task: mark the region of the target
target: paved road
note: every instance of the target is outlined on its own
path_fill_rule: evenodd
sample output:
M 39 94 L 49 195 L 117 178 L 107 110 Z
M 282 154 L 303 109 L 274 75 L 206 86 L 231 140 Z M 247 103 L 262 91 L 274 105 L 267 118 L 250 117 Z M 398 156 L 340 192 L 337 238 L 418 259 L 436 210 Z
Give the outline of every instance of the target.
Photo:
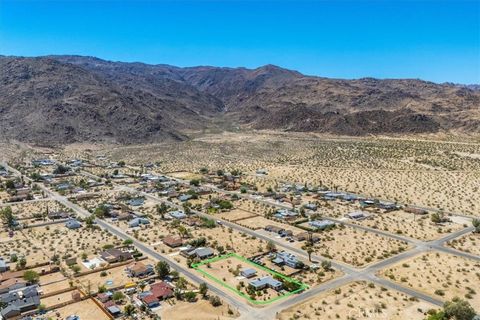
M 238 301 L 225 294 L 219 289 L 212 290 L 231 304 L 240 310 L 244 317 L 264 319 L 273 318 L 277 312 L 296 304 L 307 300 L 322 292 L 329 290 L 355 280 L 363 280 L 370 281 L 379 285 L 399 291 L 422 300 L 441 306 L 443 302 L 431 296 L 400 285 L 387 279 L 378 277 L 375 273 L 388 266 L 422 253 L 435 250 L 453 254 L 480 261 L 480 257 L 442 246 L 445 242 L 472 231 L 472 227 L 460 230 L 440 239 L 428 242 L 423 242 L 419 240 L 393 234 L 383 231 L 358 225 L 353 223 L 348 223 L 349 226 L 410 243 L 415 247 L 407 251 L 361 269 L 357 269 L 342 263 L 316 256 L 311 257 L 317 261 L 330 260 L 334 268 L 342 271 L 346 275 L 315 287 L 295 296 L 275 304 L 270 305 L 262 309 L 256 309 Z M 267 241 L 272 241 L 279 247 L 293 252 L 303 258 L 307 257 L 305 252 L 286 243 L 225 220 L 219 219 L 226 226 Z M 116 185 L 119 189 L 141 195 L 157 203 L 165 203 L 176 208 L 182 208 L 182 206 L 124 185 Z M 241 197 L 282 208 L 291 208 L 286 205 L 256 198 L 251 195 L 237 192 L 223 190 L 212 186 L 208 186 L 219 193 L 236 194 Z M 134 239 L 134 244 L 142 251 L 159 260 L 171 260 L 160 255 L 143 243 Z M 104 221 L 99 221 L 99 225 L 122 238 L 129 236 Z M 178 266 L 181 271 L 194 281 L 199 282 L 204 281 L 187 269 L 183 272 L 182 266 Z M 211 218 L 211 216 L 201 212 L 193 211 L 197 215 Z M 188 180 L 174 179 L 181 182 L 188 183 Z M 91 174 L 86 173 L 88 177 L 99 178 Z M 339 222 L 348 224 L 335 218 Z
M 370 281 L 388 288 L 394 289 L 398 291 L 439 306 L 443 305 L 442 301 L 425 294 L 383 278 L 378 277 L 374 274 L 390 265 L 392 265 L 425 252 L 435 249 L 443 251 L 445 248 L 440 246 L 444 238 L 435 241 L 432 245 L 419 241 L 414 242 L 418 244 L 412 249 L 404 252 L 371 265 L 363 269 L 357 269 L 334 260 L 330 260 L 319 256 L 312 255 L 312 259 L 320 261 L 327 260 L 331 261 L 333 267 L 345 273 L 345 276 L 315 287 L 279 303 L 265 308 L 273 312 L 280 312 L 283 308 L 287 308 L 294 305 L 299 302 L 304 301 L 322 292 L 327 291 L 335 287 L 348 282 L 356 280 L 365 280 Z M 285 242 L 281 242 L 276 239 L 270 238 L 252 230 L 222 219 L 216 219 L 221 221 L 223 225 L 230 227 L 237 230 L 267 241 L 273 241 L 277 246 L 293 252 L 304 259 L 308 258 L 304 251 L 291 246 Z M 145 197 L 155 202 L 164 203 L 177 208 L 181 208 L 181 206 L 171 202 L 144 192 L 138 191 L 130 187 L 122 186 L 118 187 L 125 191 L 129 191 Z M 469 228 L 455 232 L 455 237 L 470 231 Z M 192 211 L 197 215 L 211 218 L 213 216 L 196 211 Z M 448 249 L 444 251 L 453 251 L 457 254 L 463 255 L 465 253 L 452 249 Z M 480 259 L 477 255 L 473 257 Z
M 189 268 L 177 263 L 177 262 L 156 252 L 153 248 L 133 238 L 127 234 L 123 230 L 116 227 L 103 220 L 97 219 L 94 221 L 102 228 L 124 240 L 131 239 L 138 250 L 151 257 L 159 261 L 166 261 L 175 269 L 196 283 L 201 283 L 206 281 L 196 273 L 192 272 Z M 230 305 L 238 310 L 242 314 L 248 314 L 256 317 L 261 314 L 257 314 L 257 309 L 251 307 L 241 299 L 236 299 L 214 286 L 209 286 L 209 290 L 220 297 Z M 91 215 L 91 213 L 76 204 L 72 203 L 65 197 L 47 188 L 42 184 L 38 185 L 49 195 L 51 199 L 55 200 L 67 207 L 71 209 L 81 217 L 85 218 Z M 22 174 L 10 167 L 8 167 L 10 171 L 14 172 L 18 175 Z

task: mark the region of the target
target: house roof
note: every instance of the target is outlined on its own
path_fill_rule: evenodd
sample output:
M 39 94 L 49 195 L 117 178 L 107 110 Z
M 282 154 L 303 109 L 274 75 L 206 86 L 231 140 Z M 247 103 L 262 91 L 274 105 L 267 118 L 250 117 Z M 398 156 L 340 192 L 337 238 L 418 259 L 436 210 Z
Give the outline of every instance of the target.
M 141 299 L 144 303 L 149 304 L 157 302 L 159 302 L 158 298 L 152 294 L 148 295 L 147 295 L 141 298 Z
M 67 221 L 65 225 L 68 228 L 79 228 L 81 227 L 81 223 L 78 221 L 74 219 Z
M 4 281 L 0 284 L 0 290 L 9 288 L 10 287 L 16 284 L 26 285 L 28 283 L 24 280 L 19 278 L 10 278 Z
M 176 246 L 181 245 L 183 244 L 183 240 L 179 237 L 177 236 L 169 235 L 163 238 L 163 243 L 164 243 L 170 246 Z
M 110 248 L 112 249 L 108 249 L 101 253 L 101 256 L 104 258 L 124 258 L 128 259 L 132 257 L 131 253 L 122 251 L 120 249 L 116 248 Z
M 160 299 L 163 298 L 171 296 L 173 294 L 173 290 L 171 286 L 165 282 L 157 282 L 159 283 L 155 283 L 150 286 L 150 290 L 153 296 Z
M 195 254 L 199 257 L 206 257 L 214 254 L 214 252 L 211 248 L 207 248 L 201 247 L 203 248 L 198 248 L 195 250 Z
M 180 219 L 185 218 L 186 216 L 186 215 L 183 211 L 177 210 L 178 211 L 173 211 L 169 212 L 169 215 L 175 218 Z
M 12 316 L 20 313 L 20 308 L 14 305 L 9 305 L 0 311 L 0 313 L 3 317 L 7 318 L 9 315 Z
M 128 266 L 129 271 L 133 273 L 140 273 L 147 272 L 149 268 L 144 264 L 141 262 L 135 262 Z
M 321 228 L 325 228 L 329 226 L 335 225 L 335 223 L 331 221 L 327 220 L 314 220 L 309 222 L 309 224 L 313 227 L 321 229 Z
M 273 287 L 277 287 L 282 285 L 283 284 L 279 281 L 274 279 L 270 276 L 264 276 L 266 277 L 258 278 L 252 281 L 249 283 L 255 287 L 261 287 L 267 285 Z
M 257 271 L 255 269 L 251 268 L 245 268 L 241 270 L 241 273 L 245 275 L 253 275 L 257 273 Z
M 112 314 L 117 314 L 121 313 L 121 312 L 120 308 L 116 305 L 112 305 L 114 306 L 107 307 L 107 310 Z

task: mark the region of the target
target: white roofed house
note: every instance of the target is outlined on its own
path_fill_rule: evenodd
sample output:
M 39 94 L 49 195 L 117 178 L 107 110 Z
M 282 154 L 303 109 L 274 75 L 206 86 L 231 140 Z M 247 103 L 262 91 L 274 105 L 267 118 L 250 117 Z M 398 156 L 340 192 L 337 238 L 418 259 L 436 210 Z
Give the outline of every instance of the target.
M 266 276 L 264 277 L 258 278 L 249 282 L 249 286 L 250 285 L 256 290 L 261 290 L 266 288 L 270 288 L 279 291 L 283 288 L 283 283 L 275 279 L 270 276 Z

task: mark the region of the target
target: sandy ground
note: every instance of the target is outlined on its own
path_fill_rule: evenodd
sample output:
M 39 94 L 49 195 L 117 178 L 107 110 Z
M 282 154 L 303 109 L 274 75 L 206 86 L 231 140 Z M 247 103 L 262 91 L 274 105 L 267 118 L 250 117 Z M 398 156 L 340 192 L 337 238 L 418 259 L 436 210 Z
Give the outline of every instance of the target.
M 472 197 L 478 190 L 478 183 L 480 176 L 480 165 L 476 158 L 469 156 L 480 153 L 480 144 L 475 142 L 467 144 L 453 141 L 430 141 L 422 139 L 356 138 L 335 138 L 304 134 L 262 132 L 249 134 L 226 134 L 202 136 L 194 141 L 175 147 L 175 153 L 169 145 L 158 145 L 109 149 L 101 150 L 112 158 L 141 163 L 146 159 L 158 159 L 163 172 L 180 171 L 197 172 L 202 166 L 211 170 L 236 168 L 253 175 L 258 168 L 268 169 L 268 176 L 259 178 L 258 185 L 275 186 L 281 179 L 300 183 L 304 182 L 336 186 L 341 190 L 347 190 L 399 201 L 429 206 L 442 206 L 445 210 L 460 211 L 470 214 L 480 214 L 480 203 Z
M 256 217 L 243 220 L 237 222 L 237 224 L 242 225 L 255 230 L 262 229 L 264 229 L 267 225 L 271 225 L 290 230 L 292 231 L 294 235 L 299 233 L 303 233 L 306 231 L 304 230 L 288 224 L 271 220 L 261 216 Z
M 126 266 L 121 266 L 106 270 L 107 275 L 103 277 L 101 272 L 97 272 L 83 276 L 75 278 L 73 284 L 82 286 L 85 290 L 90 283 L 91 292 L 96 292 L 100 286 L 104 286 L 108 289 L 114 287 L 122 286 L 127 283 L 132 282 L 132 278 L 128 277 L 125 271 Z
M 215 216 L 230 221 L 236 221 L 245 219 L 254 216 L 256 216 L 256 214 L 242 209 L 233 209 L 233 210 L 225 212 L 223 212 L 215 214 Z
M 85 319 L 106 320 L 110 319 L 106 315 L 92 300 L 88 299 L 83 301 L 74 303 L 59 309 L 55 310 L 55 312 L 49 313 L 48 316 L 56 320 L 62 320 L 71 315 L 76 315 L 80 317 L 80 319 Z M 58 318 L 56 315 L 57 311 L 60 315 Z
M 401 284 L 437 297 L 441 299 L 450 300 L 455 297 L 467 298 L 475 309 L 480 309 L 480 300 L 477 295 L 480 290 L 480 265 L 474 261 L 444 253 L 427 253 L 402 262 L 394 266 L 382 271 L 382 275 Z
M 208 273 L 231 287 L 236 288 L 242 292 L 246 293 L 246 288 L 251 280 L 257 278 L 271 275 L 272 274 L 248 263 L 242 261 L 234 257 L 230 257 L 230 258 L 210 263 L 211 264 L 201 266 L 200 269 Z M 266 301 L 281 295 L 276 291 L 272 289 L 266 289 L 267 293 L 264 293 L 256 299 Z M 257 276 L 250 279 L 241 276 L 239 273 L 244 268 L 250 268 L 257 271 Z M 238 275 L 233 274 L 236 271 Z M 241 299 L 243 298 L 236 296 Z
M 176 301 L 174 305 L 162 304 L 162 307 L 159 313 L 162 319 L 188 320 L 192 319 L 201 320 L 210 320 L 214 319 L 223 320 L 235 318 L 239 315 L 237 311 L 232 309 L 231 310 L 233 314 L 228 314 L 229 307 L 225 304 L 218 307 L 213 307 L 208 301 L 200 300 L 195 303 L 181 302 L 183 301 Z
M 420 320 L 425 318 L 425 312 L 431 309 L 436 309 L 436 306 L 423 302 L 412 301 L 409 297 L 402 293 L 396 291 L 388 290 L 383 291 L 379 286 L 370 286 L 363 282 L 355 282 L 343 286 L 339 288 L 319 295 L 310 300 L 286 310 L 280 313 L 279 320 L 302 319 L 364 319 L 399 320 L 409 319 L 416 320 Z
M 101 251 L 103 246 L 107 244 L 117 245 L 121 243 L 116 237 L 103 230 L 98 230 L 88 229 L 84 227 L 76 230 L 70 230 L 61 224 L 58 225 L 34 228 L 26 230 L 25 235 L 31 242 L 34 248 L 39 248 L 38 252 L 43 252 L 46 257 L 51 257 L 54 253 L 62 257 L 67 254 L 79 257 L 85 252 L 89 255 Z
M 463 224 L 450 222 L 439 224 L 435 224 L 431 222 L 430 215 L 417 216 L 411 213 L 410 214 L 402 210 L 398 211 L 372 215 L 370 219 L 367 219 L 357 222 L 358 224 L 375 228 L 393 233 L 405 235 L 409 237 L 425 241 L 437 239 L 444 236 L 449 233 L 457 231 L 463 228 Z
M 370 232 L 357 230 L 351 227 L 338 227 L 332 230 L 319 233 L 320 241 L 314 245 L 316 254 L 320 255 L 350 264 L 354 266 L 363 266 L 399 253 L 400 251 L 408 249 L 408 244 L 405 242 L 382 236 Z M 302 247 L 302 243 L 296 242 L 296 246 Z
M 448 245 L 456 249 L 480 256 L 480 233 L 471 233 L 458 238 L 457 238 L 449 242 Z
M 72 291 L 67 292 L 41 299 L 41 304 L 45 305 L 46 307 L 50 307 L 68 301 L 73 300 L 71 295 L 75 292 L 79 292 L 76 290 Z

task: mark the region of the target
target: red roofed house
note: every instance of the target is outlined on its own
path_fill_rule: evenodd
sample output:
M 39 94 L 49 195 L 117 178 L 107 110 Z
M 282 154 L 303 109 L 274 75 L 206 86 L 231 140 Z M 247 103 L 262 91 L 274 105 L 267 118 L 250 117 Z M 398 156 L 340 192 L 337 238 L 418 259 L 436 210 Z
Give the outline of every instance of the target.
M 150 286 L 150 291 L 157 299 L 162 300 L 173 296 L 173 289 L 170 285 L 165 282 L 157 282 L 159 283 L 155 283 Z

